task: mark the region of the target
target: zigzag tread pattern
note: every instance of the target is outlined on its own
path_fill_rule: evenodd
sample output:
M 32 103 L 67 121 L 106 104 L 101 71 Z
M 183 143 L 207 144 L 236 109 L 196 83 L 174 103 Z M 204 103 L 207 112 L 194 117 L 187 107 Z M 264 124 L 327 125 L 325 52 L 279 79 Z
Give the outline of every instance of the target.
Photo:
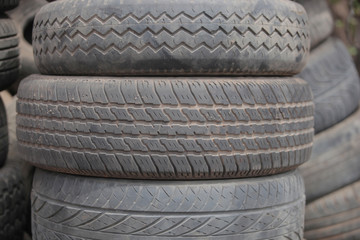
M 308 15 L 309 19 L 309 23 L 311 42 L 311 46 L 312 48 L 316 46 L 325 39 L 332 33 L 334 25 L 334 21 L 332 16 L 331 11 L 326 0 L 311 1 L 307 0 L 295 0 L 303 5 Z
M 28 161 L 43 168 L 87 175 L 126 177 L 154 178 L 159 175 L 163 177 L 194 178 L 223 176 L 227 178 L 234 176 L 262 175 L 273 172 L 280 172 L 292 169 L 306 161 L 310 155 L 313 138 L 313 108 L 311 92 L 303 81 L 295 79 L 248 80 L 244 79 L 240 81 L 228 80 L 216 81 L 205 79 L 188 80 L 154 79 L 111 80 L 106 78 L 80 78 L 56 77 L 52 80 L 45 76 L 32 76 L 22 82 L 18 92 L 17 113 L 17 136 L 21 146 L 28 154 Z
M 161 18 L 160 22 L 154 21 L 152 16 L 146 15 L 139 19 L 134 19 L 132 14 L 122 20 L 114 14 L 104 20 L 97 15 L 84 19 L 80 16 L 71 22 L 66 18 L 60 21 L 56 18 L 52 23 L 48 21 L 35 23 L 33 41 L 40 43 L 35 45 L 35 55 L 61 53 L 67 50 L 71 55 L 80 50 L 87 54 L 96 48 L 105 55 L 111 50 L 117 50 L 120 54 L 130 47 L 140 52 L 144 49 L 149 47 L 155 52 L 164 47 L 174 51 L 180 47 L 184 47 L 194 52 L 201 47 L 207 47 L 211 52 L 221 46 L 226 51 L 235 46 L 240 49 L 251 49 L 255 51 L 261 47 L 265 48 L 269 51 L 277 47 L 281 52 L 285 50 L 307 52 L 307 44 L 299 44 L 299 42 L 306 43 L 309 38 L 309 34 L 305 26 L 299 27 L 289 27 L 295 23 L 288 19 L 282 21 L 276 16 L 269 20 L 263 15 L 256 18 L 250 14 L 242 18 L 235 14 L 228 19 L 219 16 L 215 19 L 209 19 L 207 15 L 203 13 L 199 15 L 194 19 L 182 12 L 174 20 L 166 15 Z M 244 38 L 242 41 L 232 41 L 230 40 Z M 278 21 L 283 23 L 279 25 L 274 23 Z M 123 39 L 120 42 L 114 39 Z M 100 39 L 104 41 L 95 41 Z
M 278 6 L 277 15 L 258 6 L 244 6 L 250 3 L 244 3 L 240 12 L 236 8 L 230 9 L 226 6 L 219 9 L 206 2 L 208 10 L 185 6 L 183 10 L 165 7 L 160 2 L 155 10 L 150 8 L 147 12 L 138 11 L 136 7 L 138 3 L 130 3 L 122 6 L 122 13 L 114 12 L 113 8 L 119 4 L 115 2 L 110 2 L 103 8 L 109 8 L 106 13 L 95 13 L 91 9 L 85 14 L 76 11 L 68 16 L 61 13 L 57 8 L 63 8 L 63 3 L 57 3 L 40 11 L 35 20 L 33 37 L 35 60 L 42 73 L 72 74 L 81 75 L 95 73 L 99 75 L 110 75 L 143 73 L 148 74 L 180 72 L 184 74 L 206 73 L 210 74 L 231 72 L 242 73 L 266 73 L 274 75 L 275 73 L 292 74 L 298 72 L 303 65 L 307 54 L 309 50 L 310 40 L 305 11 L 298 6 L 294 7 Z M 85 62 L 98 61 L 103 62 L 110 61 L 117 64 L 116 69 L 97 65 L 89 69 L 85 66 Z M 214 68 L 210 63 L 189 64 L 188 60 L 198 61 L 221 58 L 228 59 Z M 253 59 L 256 63 L 246 67 L 240 60 L 245 58 Z M 86 10 L 93 2 L 79 4 L 79 9 L 83 4 Z M 129 70 L 123 62 L 131 62 L 133 66 Z M 151 61 L 148 65 L 141 64 L 145 60 Z M 152 65 L 151 60 L 162 62 Z M 60 66 L 56 69 L 47 63 Z M 286 66 L 274 62 L 286 62 Z M 122 62 L 116 61 L 121 55 Z M 72 60 L 78 67 L 73 68 Z M 288 5 L 283 2 L 279 5 Z M 164 59 L 169 60 L 165 64 Z
M 303 225 L 302 220 L 304 204 L 304 190 L 302 180 L 298 174 L 293 172 L 269 178 L 263 178 L 247 181 L 240 181 L 232 180 L 220 183 L 198 182 L 188 182 L 189 185 L 173 182 L 164 182 L 161 187 L 156 183 L 125 182 L 113 185 L 111 179 L 104 179 L 97 181 L 82 177 L 63 178 L 66 175 L 38 171 L 34 181 L 34 187 L 32 195 L 32 212 L 35 225 L 66 235 L 78 228 L 80 235 L 87 237 L 91 234 L 98 234 L 97 238 L 126 236 L 141 237 L 221 237 L 227 237 L 242 236 L 246 239 L 250 238 L 254 232 L 263 231 L 271 235 L 276 236 L 296 231 L 302 236 Z M 89 186 L 93 186 L 90 195 L 84 196 Z M 77 193 L 72 192 L 72 187 L 78 189 Z M 103 189 L 108 189 L 106 194 Z

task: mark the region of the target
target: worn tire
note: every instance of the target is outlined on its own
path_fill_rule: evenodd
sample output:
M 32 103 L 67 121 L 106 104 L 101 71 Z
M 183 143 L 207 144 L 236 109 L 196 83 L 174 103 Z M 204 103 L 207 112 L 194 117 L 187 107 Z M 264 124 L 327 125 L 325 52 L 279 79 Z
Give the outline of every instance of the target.
M 245 0 L 229 1 L 207 0 L 154 0 L 145 2 L 141 0 L 108 1 L 96 0 L 87 0 L 81 1 L 65 0 L 51 3 L 43 7 L 36 16 L 34 25 L 33 38 L 35 61 L 41 73 L 57 75 L 157 75 L 162 74 L 173 75 L 293 75 L 300 72 L 305 64 L 310 46 L 310 39 L 306 12 L 300 4 L 286 0 Z
M 305 81 L 294 78 L 199 78 L 195 79 L 179 78 L 127 78 L 83 77 L 59 77 L 34 75 L 22 81 L 18 94 L 17 136 L 23 153 L 31 163 L 38 167 L 69 173 L 106 177 L 168 179 L 199 179 L 246 177 L 273 174 L 293 169 L 308 160 L 310 156 L 313 136 L 313 107 L 311 91 Z
M 15 81 L 17 80 L 19 71 L 19 50 L 18 46 L 19 40 L 18 41 L 17 31 L 14 22 L 5 15 L 0 14 L 0 90 L 6 89 L 9 86 Z
M 332 16 L 331 11 L 328 5 L 327 0 L 297 0 L 295 1 L 303 5 L 308 15 L 309 21 L 309 25 L 311 41 L 311 47 L 313 48 L 326 39 L 330 36 L 333 30 L 334 26 L 334 21 Z
M 332 240 L 359 239 L 360 233 L 360 182 L 357 182 L 333 193 L 325 196 L 310 204 L 306 207 L 305 224 L 305 237 L 309 240 L 318 240 L 323 239 Z
M 8 11 L 9 10 L 14 8 L 18 6 L 19 2 L 19 0 L 0 0 L 0 12 Z
M 314 94 L 315 112 L 315 129 L 316 133 L 326 129 L 338 123 L 343 120 L 354 112 L 358 106 L 360 99 L 360 81 L 359 76 L 352 58 L 348 52 L 346 47 L 339 39 L 331 38 L 311 52 L 310 58 L 306 67 L 298 76 L 308 82 Z
M 7 120 L 6 111 L 2 100 L 0 97 L 0 167 L 3 166 L 6 160 L 8 151 L 9 144 L 8 135 Z
M 358 111 L 346 120 L 330 129 L 319 134 L 315 137 L 312 155 L 310 161 L 300 168 L 302 174 L 305 180 L 307 202 L 310 202 L 337 190 L 356 181 L 360 180 L 360 151 L 359 147 L 360 141 L 360 111 Z
M 206 181 L 144 181 L 134 180 L 130 181 L 114 179 L 83 177 L 36 170 L 33 184 L 32 199 L 32 229 L 34 240 L 57 239 L 75 240 L 94 239 L 226 239 L 302 239 L 304 207 L 305 202 L 303 181 L 300 175 L 294 172 L 267 177 L 238 180 Z
M 23 179 L 18 167 L 21 163 L 16 162 L 12 159 L 8 159 L 6 165 L 0 169 L 0 239 L 22 240 L 24 232 L 23 230 L 25 222 L 25 217 L 26 203 L 24 185 Z

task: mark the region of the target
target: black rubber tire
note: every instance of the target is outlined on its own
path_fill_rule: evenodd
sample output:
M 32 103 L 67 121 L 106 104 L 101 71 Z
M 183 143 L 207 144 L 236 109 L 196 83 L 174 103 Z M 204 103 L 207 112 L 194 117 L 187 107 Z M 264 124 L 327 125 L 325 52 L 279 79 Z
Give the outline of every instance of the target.
M 17 80 L 19 72 L 19 50 L 18 46 L 19 42 L 16 28 L 14 22 L 5 15 L 0 14 L 0 90 L 3 90 L 10 86 L 13 82 Z
M 43 7 L 36 16 L 34 24 L 33 41 L 35 61 L 41 73 L 57 75 L 175 75 L 291 75 L 299 73 L 305 64 L 310 46 L 310 39 L 306 12 L 300 4 L 286 0 L 245 0 L 229 1 L 207 0 L 154 0 L 145 2 L 141 0 L 108 0 L 86 0 L 82 1 L 64 0 L 51 3 Z
M 314 48 L 329 37 L 333 31 L 334 27 L 334 22 L 331 11 L 327 2 L 327 0 L 297 0 L 295 1 L 303 5 L 308 15 L 309 19 L 309 23 L 311 42 L 311 47 Z
M 18 6 L 19 2 L 19 0 L 0 0 L 0 12 L 2 12 L 10 10 Z M 25 1 L 29 1 L 27 0 L 22 0 Z
M 20 62 L 21 66 L 17 83 L 11 86 L 11 91 L 14 96 L 16 94 L 19 82 L 26 77 L 32 74 L 39 73 L 34 61 L 32 42 L 32 35 L 33 23 L 36 13 L 48 2 L 45 0 L 21 0 L 18 7 L 8 13 L 10 17 L 14 22 L 18 31 L 20 52 Z
M 8 136 L 7 120 L 6 111 L 2 100 L 0 97 L 0 167 L 3 166 L 6 160 L 8 152 L 9 143 Z
M 330 129 L 323 132 L 315 137 L 314 146 L 311 158 L 311 160 L 303 166 L 300 167 L 301 172 L 305 180 L 307 202 L 310 202 L 337 190 L 354 182 L 360 180 L 360 151 L 359 147 L 360 139 L 360 111 L 358 111 L 346 120 Z
M 23 212 L 25 219 L 24 230 L 31 234 L 31 212 L 30 192 L 31 192 L 34 169 L 30 164 L 23 160 L 24 157 L 22 152 L 19 150 L 18 143 L 16 137 L 16 96 L 10 103 L 6 105 L 7 117 L 8 121 L 9 143 L 9 148 L 8 161 L 12 161 L 16 160 L 17 172 L 21 173 L 22 181 L 24 194 L 25 208 Z
M 16 161 L 12 159 L 8 159 L 5 166 L 0 169 L 0 239 L 22 240 L 24 232 L 23 230 L 25 222 L 26 200 L 23 180 L 19 166 L 21 163 Z
M 204 78 L 191 79 L 183 78 L 126 78 L 84 77 L 61 77 L 34 75 L 22 81 L 19 87 L 17 109 L 17 135 L 23 153 L 29 162 L 40 168 L 69 173 L 108 177 L 156 179 L 194 179 L 231 178 L 268 175 L 291 170 L 308 160 L 311 153 L 313 134 L 313 105 L 311 91 L 305 81 L 294 78 Z
M 309 240 L 318 240 L 323 239 L 332 240 L 359 239 L 360 233 L 360 182 L 356 182 L 356 183 L 339 190 L 329 195 L 325 196 L 310 204 L 306 207 L 305 224 L 305 237 Z
M 75 176 L 43 171 L 38 169 L 35 173 L 32 194 L 32 229 L 34 240 L 57 239 L 75 240 L 94 239 L 225 239 L 302 239 L 303 234 L 304 208 L 305 201 L 303 181 L 300 175 L 294 172 L 267 177 L 238 180 L 206 181 L 154 181 L 124 180 Z
M 298 76 L 308 82 L 314 95 L 315 111 L 315 131 L 318 133 L 342 121 L 357 109 L 360 99 L 360 81 L 358 73 L 354 63 L 345 45 L 340 40 L 333 38 L 331 38 L 311 52 L 309 61 L 305 69 Z

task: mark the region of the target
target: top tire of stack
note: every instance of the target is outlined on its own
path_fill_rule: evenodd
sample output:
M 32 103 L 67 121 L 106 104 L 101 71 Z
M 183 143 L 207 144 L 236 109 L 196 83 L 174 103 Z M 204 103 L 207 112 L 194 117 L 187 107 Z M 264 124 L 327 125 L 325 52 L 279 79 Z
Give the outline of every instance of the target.
M 221 75 L 293 75 L 299 73 L 305 64 L 310 46 L 310 37 L 306 12 L 300 4 L 286 0 L 230 0 L 226 1 L 210 0 L 153 0 L 149 1 L 137 0 L 107 0 L 85 0 L 79 1 L 65 0 L 51 3 L 43 7 L 37 15 L 34 22 L 33 39 L 35 62 L 42 74 L 59 75 Z

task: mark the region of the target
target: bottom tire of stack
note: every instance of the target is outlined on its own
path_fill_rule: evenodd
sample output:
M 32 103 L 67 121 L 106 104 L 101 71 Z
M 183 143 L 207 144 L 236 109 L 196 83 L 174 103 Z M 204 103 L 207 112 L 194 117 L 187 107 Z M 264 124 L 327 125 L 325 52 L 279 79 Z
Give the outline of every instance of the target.
M 311 159 L 307 163 L 300 167 L 300 170 L 304 178 L 306 189 L 306 195 L 308 203 L 323 196 L 335 191 L 360 179 L 360 150 L 359 146 L 360 140 L 360 110 L 359 110 L 344 121 L 325 131 L 315 136 L 314 144 Z
M 91 176 L 142 179 L 219 179 L 271 175 L 292 170 L 308 160 L 311 153 L 313 137 L 313 106 L 311 90 L 304 80 L 293 78 L 117 78 L 95 77 L 66 77 L 33 75 L 22 81 L 18 92 L 17 113 L 17 135 L 21 151 L 29 162 L 37 167 L 53 171 Z
M 37 169 L 33 180 L 32 201 L 32 231 L 34 240 L 63 239 L 74 239 L 78 240 L 91 239 L 238 239 L 302 239 L 303 235 L 304 207 L 305 201 L 303 180 L 297 171 L 266 177 L 235 180 L 207 181 L 157 181 L 125 180 L 68 175 Z
M 305 223 L 305 236 L 307 240 L 319 240 L 323 239 L 332 240 L 341 240 L 360 239 L 360 182 L 356 182 L 337 191 L 323 197 L 306 206 Z
M 5 239 L 20 240 L 23 238 L 25 221 L 26 201 L 24 185 L 21 168 L 18 166 L 22 164 L 18 160 L 14 159 L 8 158 L 6 163 L 0 170 L 0 239 Z
M 304 70 L 298 76 L 308 82 L 314 95 L 315 111 L 315 132 L 318 133 L 340 122 L 353 113 L 359 105 L 360 97 L 360 79 L 354 63 L 345 45 L 339 40 L 335 38 L 330 38 L 312 51 L 308 62 Z

